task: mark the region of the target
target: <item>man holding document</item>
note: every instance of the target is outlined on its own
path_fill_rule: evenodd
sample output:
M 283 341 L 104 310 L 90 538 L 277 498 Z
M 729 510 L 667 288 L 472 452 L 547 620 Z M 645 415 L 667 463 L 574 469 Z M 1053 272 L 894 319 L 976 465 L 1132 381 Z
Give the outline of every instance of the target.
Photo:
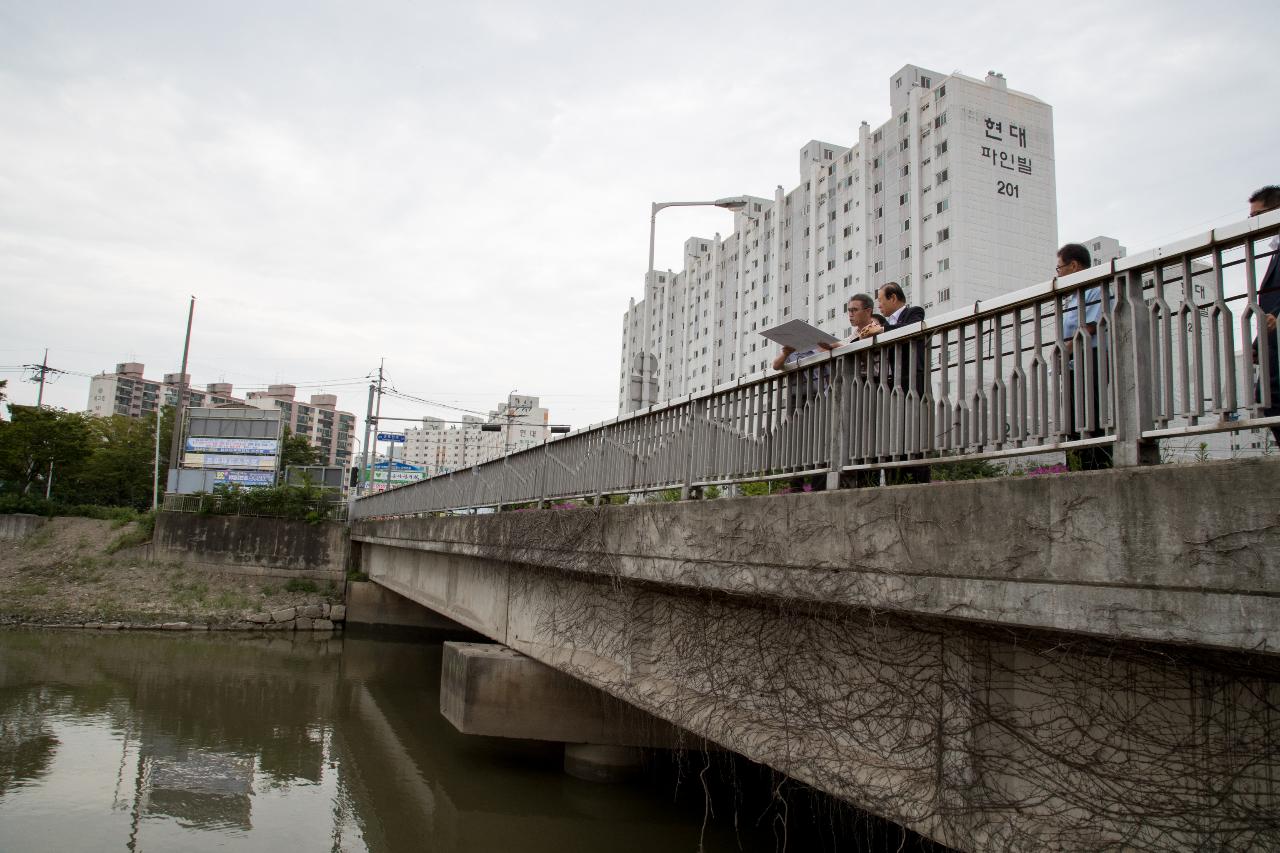
M 782 340 L 782 350 L 772 364 L 773 369 L 780 370 L 792 366 L 800 360 L 816 354 L 820 351 L 829 351 L 872 335 L 872 326 L 877 331 L 886 324 L 885 318 L 873 312 L 873 299 L 865 294 L 857 294 L 849 299 L 845 306 L 852 332 L 851 336 L 840 340 L 828 335 L 829 340 L 817 339 L 802 351 Z M 780 329 L 797 324 L 820 334 L 826 334 L 800 321 L 794 321 L 776 328 Z M 803 343 L 803 339 L 797 339 L 796 343 Z

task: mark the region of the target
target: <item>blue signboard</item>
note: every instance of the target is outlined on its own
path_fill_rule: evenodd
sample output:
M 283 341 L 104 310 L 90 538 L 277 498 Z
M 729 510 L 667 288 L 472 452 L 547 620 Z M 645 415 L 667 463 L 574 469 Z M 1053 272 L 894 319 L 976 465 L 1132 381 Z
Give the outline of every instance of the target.
M 387 433 L 379 432 L 377 435 L 377 440 L 382 441 L 404 443 L 406 439 L 404 434 Z

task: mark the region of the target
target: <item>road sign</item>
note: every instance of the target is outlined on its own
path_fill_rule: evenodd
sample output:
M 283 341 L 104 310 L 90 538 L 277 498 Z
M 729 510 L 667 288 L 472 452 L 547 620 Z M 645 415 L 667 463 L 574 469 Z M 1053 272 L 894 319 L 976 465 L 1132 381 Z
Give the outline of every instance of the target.
M 377 435 L 377 440 L 382 441 L 403 443 L 407 440 L 404 434 L 388 433 L 378 432 Z

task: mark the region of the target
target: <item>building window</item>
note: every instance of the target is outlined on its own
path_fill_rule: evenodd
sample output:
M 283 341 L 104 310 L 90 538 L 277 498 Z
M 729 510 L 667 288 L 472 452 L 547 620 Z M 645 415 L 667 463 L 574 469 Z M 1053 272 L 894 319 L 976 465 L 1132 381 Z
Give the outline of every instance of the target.
M 949 270 L 949 258 L 945 258 L 938 261 L 938 272 Z
M 873 189 L 873 193 L 877 194 L 882 191 L 882 182 L 875 182 Z
M 909 193 L 905 193 L 900 196 L 899 201 L 900 205 L 904 205 L 908 202 L 909 198 Z
M 903 260 L 910 258 L 910 246 L 907 246 L 902 250 L 901 257 Z
M 909 218 L 903 221 L 903 231 L 905 232 L 910 230 L 911 222 Z
M 948 302 L 950 299 L 950 292 L 949 288 L 942 288 L 938 293 L 938 302 L 941 303 Z
M 935 129 L 942 127 L 946 124 L 946 112 L 944 111 L 934 118 L 933 125 Z
M 949 169 L 945 169 L 935 174 L 935 184 L 940 184 L 947 181 L 949 176 Z
M 950 231 L 949 227 L 945 227 L 937 232 L 937 242 L 940 243 L 950 239 Z
M 901 175 L 905 176 L 909 175 L 909 171 L 910 167 L 909 164 L 905 164 L 902 168 Z
M 882 271 L 883 267 L 883 262 L 877 261 L 874 265 L 874 272 L 878 273 L 878 272 Z
M 909 147 L 910 142 L 909 138 L 904 138 L 901 142 L 899 147 L 901 151 L 906 151 Z
M 936 212 L 939 214 L 949 209 L 949 197 L 947 197 L 938 202 L 936 206 Z
M 943 140 L 943 141 L 935 145 L 935 155 L 940 156 L 948 151 L 948 140 Z

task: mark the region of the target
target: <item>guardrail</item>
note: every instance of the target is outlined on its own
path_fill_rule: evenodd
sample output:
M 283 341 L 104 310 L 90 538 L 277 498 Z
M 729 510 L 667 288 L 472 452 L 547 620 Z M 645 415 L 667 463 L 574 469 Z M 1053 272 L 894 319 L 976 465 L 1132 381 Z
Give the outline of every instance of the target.
M 685 498 L 703 486 L 824 474 L 829 488 L 840 486 L 843 474 L 1094 447 L 1110 447 L 1116 467 L 1157 463 L 1159 438 L 1271 426 L 1280 418 L 1264 416 L 1270 400 L 1276 336 L 1256 334 L 1264 318 L 1257 290 L 1280 230 L 1279 210 L 1138 255 L 1123 258 L 807 359 L 792 370 L 759 374 L 595 425 L 534 449 L 359 499 L 353 503 L 352 518 L 404 515 L 677 488 Z M 1084 323 L 1064 340 L 1064 327 L 1081 304 L 1100 313 L 1093 334 Z
M 227 496 L 216 494 L 186 494 L 168 493 L 163 496 L 162 509 L 167 512 L 197 513 L 247 516 L 305 518 L 310 514 L 313 520 L 344 522 L 348 519 L 349 506 L 346 502 L 331 500 L 311 500 L 291 505 L 286 511 L 269 507 L 257 506 L 236 496 Z

